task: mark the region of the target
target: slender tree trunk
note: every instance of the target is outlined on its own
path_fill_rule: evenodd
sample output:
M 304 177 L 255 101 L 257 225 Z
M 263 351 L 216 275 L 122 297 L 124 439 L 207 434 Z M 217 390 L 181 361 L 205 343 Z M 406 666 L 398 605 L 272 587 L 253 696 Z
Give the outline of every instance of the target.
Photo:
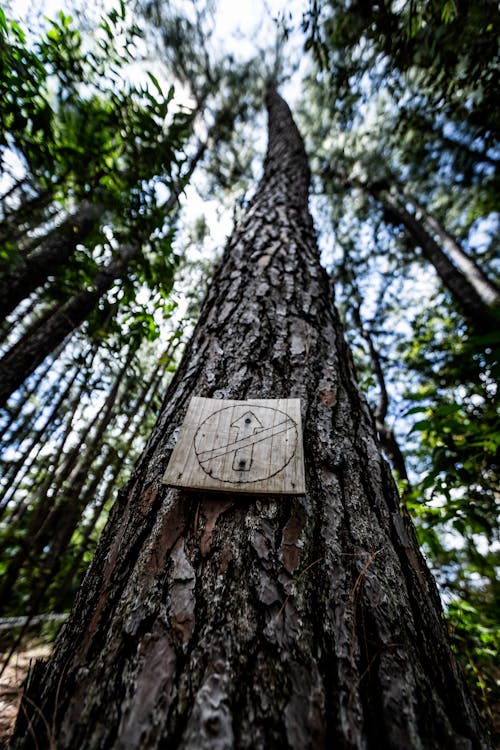
M 105 399 L 102 409 L 95 412 L 91 420 L 84 423 L 77 436 L 77 442 L 69 450 L 65 450 L 66 445 L 74 429 L 74 424 L 77 414 L 77 408 L 80 400 L 77 395 L 71 406 L 70 415 L 64 434 L 56 452 L 51 461 L 53 466 L 37 495 L 36 500 L 33 504 L 35 511 L 29 531 L 30 536 L 36 536 L 45 522 L 54 504 L 54 500 L 78 465 L 79 461 L 84 461 L 87 447 L 93 445 L 95 440 L 94 435 L 99 432 L 102 421 L 108 418 L 109 411 L 114 404 L 117 396 L 118 390 L 130 364 L 133 353 L 130 348 L 125 361 L 115 377 L 111 388 Z M 80 395 L 90 393 L 95 385 L 90 378 L 92 370 L 90 365 L 87 377 L 82 384 Z
M 388 191 L 378 191 L 368 187 L 369 191 L 386 207 L 397 222 L 403 224 L 412 236 L 426 258 L 433 266 L 443 284 L 451 293 L 455 301 L 464 314 L 479 333 L 489 333 L 498 330 L 498 316 L 484 298 L 483 293 L 485 289 L 484 284 L 480 293 L 477 288 L 477 275 L 474 282 L 454 265 L 428 230 L 423 222 L 408 210 Z
M 399 501 L 387 466 L 381 459 L 369 408 L 358 392 L 351 357 L 330 299 L 327 276 L 320 266 L 313 227 L 307 208 L 308 170 L 303 145 L 285 102 L 272 90 L 268 96 L 270 137 L 264 177 L 249 208 L 232 235 L 202 311 L 200 320 L 169 390 L 160 419 L 126 492 L 121 493 L 50 664 L 36 668 L 20 712 L 14 749 L 52 743 L 59 749 L 129 749 L 315 748 L 486 748 L 477 716 L 449 648 L 436 588 L 419 552 L 412 529 L 399 513 Z M 163 487 L 161 478 L 192 395 L 220 398 L 301 398 L 308 494 L 295 497 L 194 493 Z
M 46 494 L 35 509 L 24 536 L 18 543 L 18 551 L 6 565 L 0 584 L 0 613 L 3 613 L 8 605 L 17 581 L 23 569 L 27 566 L 35 571 L 33 578 L 34 598 L 51 583 L 51 578 L 56 572 L 70 532 L 77 524 L 83 510 L 78 503 L 85 477 L 94 457 L 96 448 L 115 413 L 114 409 L 120 389 L 123 385 L 123 380 L 135 350 L 130 348 L 125 362 L 119 372 L 102 408 L 96 416 L 94 433 L 90 439 L 88 430 L 86 444 L 80 443 L 80 450 L 75 451 L 75 465 L 68 478 L 68 485 L 56 489 L 48 498 Z M 40 568 L 42 583 L 36 572 Z M 70 494 L 74 486 L 74 495 Z
M 95 225 L 101 210 L 92 204 L 85 203 L 60 226 L 53 230 L 48 235 L 33 252 L 22 258 L 0 278 L 0 317 L 7 316 L 22 300 L 26 298 L 41 285 L 70 258 L 76 249 L 77 245 L 86 238 Z
M 0 196 L 1 216 L 3 216 L 5 212 L 5 201 L 11 197 L 15 192 L 23 188 L 25 189 L 30 186 L 30 181 L 28 177 L 24 176 L 23 177 L 14 181 L 10 188 L 9 188 Z M 8 174 L 12 179 L 12 172 Z
M 82 403 L 91 391 L 92 385 L 92 369 L 97 349 L 94 345 L 91 351 L 90 358 L 87 362 L 81 382 L 75 391 L 66 409 L 66 415 L 61 436 L 54 441 L 53 452 L 46 459 L 44 470 L 41 474 L 42 478 L 37 477 L 32 482 L 29 492 L 29 505 L 34 506 L 42 502 L 49 490 L 54 479 L 61 470 L 61 461 L 68 440 L 74 429 L 74 423 Z M 27 507 L 27 502 L 23 500 L 21 509 L 16 509 L 7 520 L 9 524 L 22 518 Z M 16 491 L 17 487 L 9 487 L 2 493 L 2 503 L 0 510 L 10 501 Z M 72 453 L 70 451 L 66 457 L 63 465 L 67 464 Z M 0 542 L 0 550 L 2 546 Z
M 131 449 L 141 442 L 141 433 L 143 437 L 143 422 L 163 383 L 163 373 L 156 372 L 152 383 L 150 396 L 145 395 L 140 414 L 134 413 L 123 430 L 127 436 L 125 446 L 121 452 L 110 459 L 109 451 L 102 459 L 91 482 L 85 490 L 82 505 L 86 508 L 97 493 L 99 498 L 94 508 L 90 519 L 81 531 L 81 540 L 70 569 L 61 584 L 61 603 L 55 603 L 55 610 L 60 609 L 68 599 L 70 589 L 75 591 L 75 583 L 79 575 L 83 558 L 91 546 L 91 538 L 100 517 L 117 487 L 116 483 L 119 475 L 127 461 Z M 111 470 L 103 488 L 101 484 L 105 473 L 111 466 Z M 128 432 L 135 418 L 135 423 L 130 433 Z
M 40 303 L 40 295 L 33 295 L 30 300 L 27 301 L 26 304 L 16 309 L 16 314 L 5 320 L 0 323 L 0 344 L 5 344 L 11 334 L 19 325 L 24 324 L 25 326 L 27 318 L 29 320 Z
M 58 573 L 65 554 L 91 496 L 95 494 L 99 481 L 99 471 L 90 484 L 91 495 L 83 491 L 86 479 L 91 472 L 98 448 L 102 447 L 105 455 L 107 446 L 101 446 L 104 434 L 111 421 L 115 416 L 123 397 L 127 395 L 130 384 L 125 383 L 119 401 L 116 399 L 118 392 L 111 394 L 99 421 L 98 428 L 80 461 L 70 476 L 59 494 L 53 516 L 46 527 L 41 530 L 42 534 L 34 538 L 34 543 L 47 553 L 38 557 L 38 564 L 42 568 L 41 575 L 34 579 L 33 587 L 35 596 L 39 593 L 43 595 Z M 123 428 L 125 436 L 134 417 L 147 394 L 155 378 L 155 374 L 144 385 L 136 402 L 136 406 Z M 117 380 L 117 384 L 123 383 L 123 374 Z M 2 597 L 3 588 L 0 584 L 0 600 Z M 43 607 L 43 599 L 39 602 Z M 9 571 L 7 567 L 6 577 Z
M 55 185 L 52 184 L 34 196 L 30 197 L 23 196 L 18 206 L 12 209 L 4 208 L 2 218 L 0 221 L 0 243 L 6 242 L 14 242 L 27 233 L 32 228 L 36 227 L 42 218 L 46 219 L 46 209 L 52 203 Z
M 52 357 L 47 359 L 43 366 L 38 369 L 35 376 L 29 379 L 24 383 L 22 388 L 19 393 L 19 397 L 11 407 L 4 411 L 5 417 L 5 421 L 0 430 L 0 440 L 3 445 L 10 445 L 16 439 L 18 418 L 22 415 L 21 419 L 25 420 L 28 415 L 22 413 L 26 406 L 30 401 L 31 397 L 38 393 L 38 390 L 45 380 L 47 373 L 51 368 L 58 357 L 62 350 L 62 346 L 57 348 Z M 34 406 L 33 411 L 37 411 Z
M 0 361 L 0 407 L 8 398 L 60 343 L 80 326 L 104 294 L 125 271 L 130 261 L 140 253 L 140 245 L 130 245 L 123 248 L 118 258 L 110 262 L 108 266 L 96 274 L 93 280 L 92 288 L 75 294 L 62 305 L 54 308 L 37 321 L 5 355 Z
M 363 324 L 361 318 L 359 305 L 353 311 L 354 320 L 362 338 L 366 341 L 374 374 L 379 387 L 379 396 L 377 405 L 373 411 L 373 415 L 381 446 L 393 469 L 401 481 L 409 482 L 405 459 L 393 430 L 386 423 L 389 404 L 389 400 L 384 373 L 380 359 L 379 353 L 370 334 Z
M 43 487 L 43 499 L 52 502 L 48 497 L 50 492 L 50 498 L 55 497 L 62 489 L 77 465 L 80 459 L 85 454 L 86 446 L 94 443 L 93 433 L 99 430 L 99 426 L 103 417 L 102 410 L 95 412 L 93 418 L 83 426 L 78 435 L 77 442 L 64 456 L 64 461 L 59 460 L 64 453 L 64 445 L 70 433 L 68 433 L 55 462 L 55 470 L 49 484 Z M 129 367 L 134 351 L 130 347 L 125 361 L 120 370 L 114 377 L 113 384 L 103 406 L 105 414 L 110 404 L 114 404 L 121 382 Z M 89 393 L 93 390 L 90 386 Z
M 47 438 L 51 438 L 58 425 L 58 414 L 61 407 L 70 394 L 78 374 L 78 369 L 75 368 L 69 380 L 63 385 L 59 380 L 58 384 L 61 388 L 59 395 L 54 405 L 47 415 L 42 424 L 35 430 L 30 430 L 28 443 L 20 453 L 19 457 L 8 467 L 3 476 L 6 488 L 11 488 L 17 481 L 17 486 L 31 470 Z M 2 504 L 3 494 L 0 488 L 0 508 Z
M 67 442 L 73 429 L 73 424 L 82 405 L 91 390 L 94 361 L 98 350 L 98 345 L 94 343 L 83 357 L 86 366 L 79 365 L 76 370 L 77 376 L 80 375 L 80 381 L 65 406 L 63 416 L 58 420 L 62 425 L 62 435 L 53 432 L 54 420 L 65 399 L 64 394 L 58 400 L 40 430 L 42 431 L 35 454 L 31 460 L 32 464 L 44 448 L 49 434 L 53 450 L 49 455 L 45 455 L 43 462 L 39 462 L 40 470 L 35 476 L 31 477 L 28 487 L 23 486 L 24 497 L 19 499 L 7 520 L 8 525 L 21 519 L 30 504 L 34 504 L 46 495 L 54 478 L 61 468 L 60 463 Z M 32 467 L 24 462 L 22 476 L 15 483 L 3 477 L 4 485 L 0 491 L 0 518 L 2 517 L 5 506 L 20 490 L 25 476 L 30 472 Z M 37 391 L 40 383 L 44 381 L 48 370 L 53 366 L 54 361 L 50 361 L 48 366 L 38 368 L 36 385 L 33 390 L 45 410 L 50 393 Z M 31 415 L 19 417 L 20 429 L 26 431 L 31 437 L 31 424 L 39 419 L 39 408 L 35 407 Z M 19 442 L 22 434 L 18 431 L 10 430 L 8 437 L 0 442 L 8 448 L 14 442 Z M 17 408 L 11 416 L 11 423 L 15 422 L 23 408 L 24 400 L 20 397 Z M 106 330 L 116 311 L 116 307 L 111 309 L 102 327 Z
M 106 429 L 114 413 L 110 409 L 110 401 L 101 416 L 98 428 L 91 441 L 86 447 L 85 454 L 65 483 L 65 488 L 61 489 L 56 511 L 59 520 L 42 541 L 42 547 L 50 548 L 50 555 L 53 560 L 51 570 L 57 572 L 57 567 L 77 528 L 83 512 L 95 494 L 109 462 L 109 453 L 104 445 L 102 464 L 95 471 L 94 477 L 84 492 L 85 481 L 93 465 L 97 449 L 100 445 Z M 127 441 L 126 446 L 115 466 L 112 475 L 115 480 L 130 450 L 137 439 L 141 423 L 137 424 L 128 438 L 131 426 L 138 414 L 145 411 L 149 405 L 148 395 L 151 390 L 153 398 L 161 378 L 160 368 L 166 366 L 162 364 L 157 366 L 140 391 L 122 429 L 123 439 Z M 162 357 L 163 361 L 170 361 L 179 339 L 171 343 Z M 126 383 L 119 404 L 130 388 Z M 116 383 L 121 383 L 124 373 L 120 373 Z
M 411 197 L 407 197 L 398 187 L 395 193 L 381 186 L 347 178 L 333 168 L 333 174 L 345 184 L 359 188 L 383 205 L 394 223 L 404 225 L 435 270 L 442 283 L 450 292 L 457 305 L 479 333 L 490 333 L 498 330 L 500 294 L 496 286 L 479 267 L 433 217 L 426 213 Z M 422 214 L 422 219 L 417 218 L 416 213 L 412 213 L 404 206 L 407 201 Z M 434 240 L 434 234 L 440 240 L 442 247 Z M 450 257 L 444 252 L 443 248 L 447 251 Z
M 458 240 L 447 231 L 438 220 L 423 207 L 413 196 L 409 195 L 402 187 L 398 186 L 401 201 L 412 206 L 416 219 L 422 222 L 428 232 L 436 237 L 448 256 L 462 273 L 470 285 L 476 292 L 486 307 L 500 306 L 500 290 L 479 265 L 464 249 Z
M 436 235 L 449 256 L 458 268 L 460 269 L 482 300 L 484 304 L 489 306 L 500 305 L 500 291 L 479 265 L 465 251 L 459 242 L 443 228 L 439 222 L 431 215 L 426 212 L 424 214 L 424 221 L 430 232 Z M 417 211 L 422 209 L 418 206 L 416 206 Z

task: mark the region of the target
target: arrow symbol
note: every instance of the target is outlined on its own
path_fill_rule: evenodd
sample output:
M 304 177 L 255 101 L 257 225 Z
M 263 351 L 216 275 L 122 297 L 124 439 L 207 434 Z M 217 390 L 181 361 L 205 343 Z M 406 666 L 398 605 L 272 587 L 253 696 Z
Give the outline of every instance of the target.
M 263 429 L 263 425 L 253 412 L 248 411 L 232 423 L 231 427 L 237 429 L 237 434 L 236 441 L 249 437 Z M 232 467 L 234 471 L 249 471 L 252 465 L 253 447 L 253 443 L 235 451 L 233 461 Z
M 223 455 L 251 446 L 274 437 L 288 431 L 293 423 L 291 419 L 287 418 L 285 420 L 269 427 L 258 429 L 256 433 L 231 442 L 216 448 L 197 452 L 197 456 L 200 464 L 204 464 Z

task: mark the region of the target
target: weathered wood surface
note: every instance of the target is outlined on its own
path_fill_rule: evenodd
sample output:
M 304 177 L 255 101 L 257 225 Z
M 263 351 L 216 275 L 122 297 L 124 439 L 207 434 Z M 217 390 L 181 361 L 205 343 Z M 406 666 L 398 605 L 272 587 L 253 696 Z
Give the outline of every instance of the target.
M 303 494 L 305 490 L 302 429 L 299 399 L 251 399 L 243 401 L 210 399 L 199 397 L 192 397 L 180 434 L 162 481 L 168 485 L 193 489 L 260 494 Z

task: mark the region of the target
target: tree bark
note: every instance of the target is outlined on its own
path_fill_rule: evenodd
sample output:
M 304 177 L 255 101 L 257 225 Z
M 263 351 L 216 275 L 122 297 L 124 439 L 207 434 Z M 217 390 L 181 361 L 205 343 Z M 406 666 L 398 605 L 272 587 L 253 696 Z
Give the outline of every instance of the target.
M 125 271 L 130 261 L 140 253 L 140 245 L 127 245 L 121 251 L 118 257 L 97 273 L 93 280 L 91 288 L 74 294 L 65 303 L 50 310 L 30 327 L 17 343 L 8 351 L 0 361 L 0 406 L 4 405 L 9 397 L 60 343 L 70 334 L 77 330 L 104 294 Z
M 24 258 L 22 258 L 0 278 L 0 317 L 6 317 L 22 300 L 26 298 L 48 279 L 74 252 L 78 244 L 86 238 L 95 225 L 101 210 L 91 204 L 85 203 L 60 226 L 55 229 L 43 240 L 39 246 Z
M 253 201 L 231 237 L 201 313 L 200 320 L 168 392 L 161 416 L 128 488 L 119 498 L 51 661 L 34 672 L 20 713 L 14 749 L 52 743 L 56 748 L 117 749 L 180 748 L 187 750 L 243 748 L 413 748 L 483 748 L 488 746 L 446 638 L 436 587 L 418 550 L 413 531 L 400 514 L 397 494 L 387 465 L 381 460 L 370 410 L 357 389 L 352 360 L 328 292 L 328 278 L 320 265 L 312 222 L 307 207 L 309 174 L 303 144 L 285 102 L 272 90 L 268 93 L 269 143 L 264 175 Z M 301 398 L 307 481 L 306 496 L 283 497 L 195 493 L 164 487 L 160 481 L 192 395 L 220 398 Z

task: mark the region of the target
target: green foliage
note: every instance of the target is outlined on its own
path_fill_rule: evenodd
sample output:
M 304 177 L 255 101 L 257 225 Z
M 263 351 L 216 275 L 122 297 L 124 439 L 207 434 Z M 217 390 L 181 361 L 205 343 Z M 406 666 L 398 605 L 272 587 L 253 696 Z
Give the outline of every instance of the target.
M 144 190 L 152 178 L 160 176 L 171 189 L 179 160 L 178 151 L 190 131 L 191 115 L 177 110 L 166 127 L 174 93 L 172 85 L 165 93 L 155 77 L 150 74 L 151 87 L 123 82 L 126 66 L 133 62 L 133 46 L 138 30 L 127 25 L 124 4 L 119 11 L 113 11 L 102 21 L 91 46 L 72 25 L 72 19 L 61 13 L 57 21 L 51 21 L 44 36 L 28 45 L 26 33 L 16 21 L 9 21 L 1 41 L 3 75 L 0 84 L 0 144 L 16 152 L 23 162 L 33 191 L 50 190 L 53 199 L 77 201 L 87 197 L 109 209 L 137 216 L 148 202 Z
M 496 6 L 487 0 L 471 4 L 456 3 L 452 0 L 445 2 L 413 2 L 372 4 L 361 2 L 350 4 L 337 0 L 311 0 L 309 11 L 305 14 L 303 27 L 308 37 L 305 45 L 314 51 L 318 65 L 327 72 L 342 106 L 353 96 L 359 101 L 363 91 L 356 88 L 364 72 L 369 71 L 379 78 L 389 70 L 393 73 L 392 84 L 404 95 L 405 86 L 416 83 L 420 93 L 434 113 L 444 112 L 453 120 L 466 121 L 479 130 L 480 136 L 488 140 L 500 136 L 497 101 L 500 93 L 496 65 L 499 20 Z
M 449 319 L 447 329 L 432 319 L 415 326 L 415 336 L 412 348 L 405 353 L 405 359 L 418 376 L 421 384 L 406 395 L 417 404 L 406 413 L 418 416 L 410 432 L 419 433 L 422 457 L 427 461 L 427 473 L 420 489 L 444 496 L 450 504 L 457 493 L 467 497 L 471 504 L 469 511 L 470 524 L 483 524 L 482 531 L 490 536 L 495 527 L 495 494 L 498 490 L 497 478 L 500 441 L 500 420 L 497 407 L 497 388 L 490 349 L 485 353 L 479 343 L 483 337 L 465 337 L 456 324 L 454 316 Z M 432 357 L 427 346 L 435 341 L 437 324 L 440 328 L 440 345 Z M 488 514 L 481 513 L 487 497 L 491 508 Z
M 172 220 L 158 204 L 156 192 L 159 183 L 176 195 L 186 183 L 182 172 L 186 159 L 182 149 L 192 130 L 193 116 L 189 110 L 173 106 L 174 87 L 164 89 L 156 77 L 149 72 L 147 84 L 133 84 L 124 80 L 127 66 L 134 62 L 134 46 L 138 33 L 137 28 L 128 23 L 125 5 L 121 5 L 103 18 L 91 39 L 75 29 L 71 18 L 61 13 L 39 39 L 32 40 L 19 23 L 5 19 L 1 46 L 6 74 L 0 84 L 8 94 L 0 104 L 3 153 L 15 153 L 22 163 L 25 171 L 18 188 L 4 205 L 3 233 L 6 239 L 1 248 L 4 268 L 13 267 L 22 256 L 24 242 L 40 241 L 55 212 L 67 211 L 83 200 L 99 207 L 101 218 L 64 268 L 55 268 L 46 299 L 61 302 L 75 291 L 92 287 L 94 277 L 116 248 L 131 243 L 145 246 L 116 289 L 101 300 L 87 327 L 89 332 L 100 330 L 99 320 L 117 295 L 123 308 L 133 309 L 133 299 L 144 285 L 159 292 L 166 305 L 171 289 L 176 260 L 172 247 L 173 233 Z M 10 240 L 22 225 L 23 232 L 18 243 Z M 43 122 L 43 130 L 36 124 Z
M 484 595 L 473 595 L 467 601 L 463 598 L 452 600 L 447 608 L 447 618 L 453 647 L 469 678 L 469 682 L 474 688 L 479 703 L 493 725 L 494 719 L 491 709 L 498 697 L 498 675 L 497 658 L 500 651 L 499 594 L 498 590 L 485 600 Z
M 419 438 L 414 454 L 421 478 L 406 495 L 406 504 L 416 521 L 418 537 L 428 555 L 441 588 L 452 600 L 445 609 L 454 647 L 468 675 L 487 716 L 495 700 L 497 675 L 494 666 L 498 650 L 498 555 L 495 551 L 499 544 L 497 499 L 499 490 L 500 422 L 497 405 L 497 390 L 491 369 L 491 352 L 485 355 L 478 338 L 464 338 L 452 317 L 445 336 L 441 326 L 439 350 L 430 358 L 428 347 L 436 333 L 436 321 L 417 327 L 412 349 L 406 353 L 406 360 L 419 375 L 420 385 L 407 394 L 415 404 L 406 414 L 415 421 L 409 433 Z

